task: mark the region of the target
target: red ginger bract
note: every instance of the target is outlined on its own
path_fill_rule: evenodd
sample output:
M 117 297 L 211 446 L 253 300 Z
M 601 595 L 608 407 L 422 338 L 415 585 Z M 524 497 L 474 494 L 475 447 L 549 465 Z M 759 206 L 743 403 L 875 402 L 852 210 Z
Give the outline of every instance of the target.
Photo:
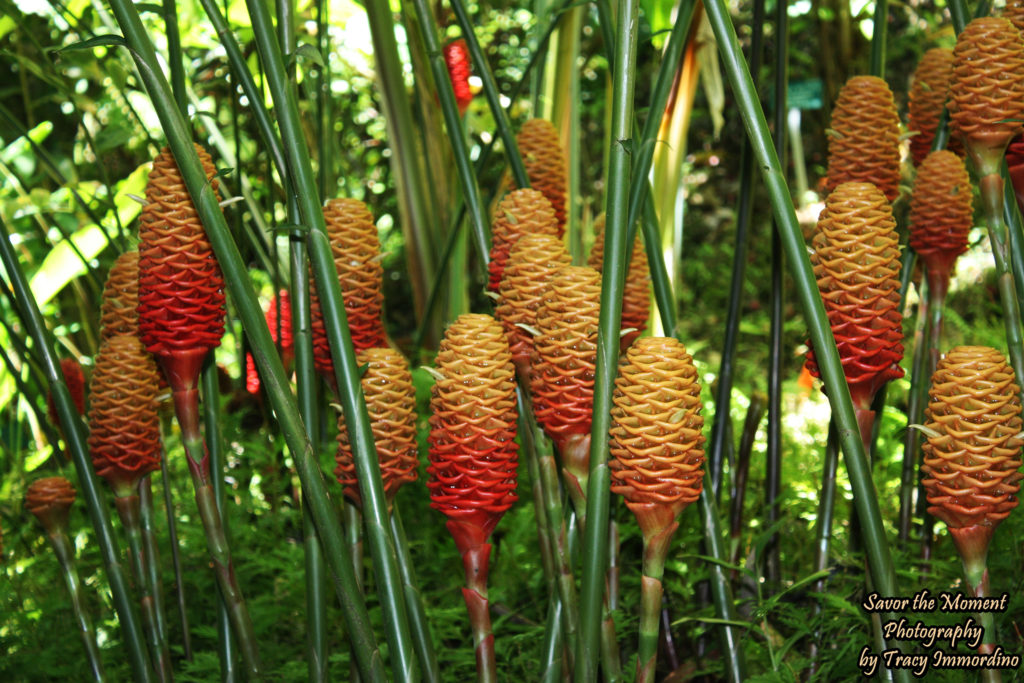
M 428 487 L 431 497 L 431 505 L 453 520 L 474 527 L 485 539 L 503 514 L 517 499 L 515 494 L 517 458 L 516 431 L 517 414 L 513 365 L 507 341 L 499 323 L 488 315 L 468 314 L 459 317 L 447 330 L 435 363 L 441 376 L 432 388 L 429 445 Z
M 173 389 L 179 380 L 194 383 L 202 360 L 208 351 L 218 346 L 224 331 L 224 281 L 210 243 L 170 150 L 166 147 L 155 160 L 146 188 L 147 203 L 140 218 L 138 309 L 140 335 L 148 350 L 161 360 Z M 216 170 L 208 153 L 196 144 L 196 149 L 215 195 L 217 188 Z
M 951 151 L 941 150 L 929 154 L 919 168 L 910 205 L 910 233 L 909 244 L 921 257 L 927 269 L 949 273 L 957 257 L 968 250 L 968 233 L 973 225 L 973 194 L 969 176 L 962 160 Z
M 955 347 L 941 360 L 933 376 L 929 393 L 931 400 L 926 412 L 926 427 L 939 436 L 928 435 L 924 446 L 923 483 L 929 505 L 928 512 L 944 522 L 952 529 L 978 525 L 995 527 L 1018 505 L 1019 482 L 1022 477 L 1020 453 L 1024 441 L 1020 438 L 1022 427 L 1019 391 L 1013 371 L 1001 353 L 989 347 Z
M 350 334 L 355 351 L 387 345 L 382 316 L 383 299 L 382 286 L 383 269 L 380 260 L 380 244 L 372 214 L 366 204 L 358 200 L 349 198 L 337 198 L 328 202 L 324 209 L 327 232 L 340 282 Z M 319 298 L 314 285 L 311 297 L 312 332 L 315 364 L 318 371 L 333 380 L 333 363 Z
M 390 502 L 403 483 L 417 479 L 418 449 L 416 438 L 416 398 L 408 363 L 402 354 L 390 348 L 374 348 L 361 351 L 357 354 L 357 365 L 367 367 L 361 382 L 372 427 L 386 498 Z M 338 416 L 338 449 L 336 455 L 337 466 L 334 472 L 346 495 L 359 506 L 361 501 L 353 454 L 343 413 Z
M 819 218 L 813 242 L 811 260 L 855 407 L 867 410 L 876 391 L 888 380 L 904 376 L 899 364 L 902 357 L 902 317 L 899 307 L 899 279 L 900 257 L 896 226 L 889 203 L 877 188 L 867 183 L 845 183 L 830 194 Z M 807 355 L 806 366 L 815 377 L 821 377 L 812 348 Z
M 601 280 L 600 275 L 593 268 L 570 266 L 561 269 L 550 280 L 548 290 L 537 312 L 537 327 L 539 334 L 534 338 L 535 356 L 532 362 L 531 390 L 536 418 L 561 451 L 572 437 L 590 435 L 593 407 L 593 388 L 596 360 Z
M 552 123 L 544 119 L 530 119 L 524 123 L 516 141 L 527 172 L 531 187 L 543 193 L 550 203 L 555 212 L 559 239 L 564 235 L 566 219 L 567 168 L 558 132 Z
M 122 335 L 113 337 L 104 342 L 97 356 L 90 387 L 91 403 L 89 414 L 90 434 L 88 441 L 93 464 L 97 475 L 106 479 L 118 496 L 129 495 L 142 477 L 159 468 L 162 455 L 157 395 L 158 389 L 158 373 L 155 363 L 138 338 Z
M 490 254 L 488 290 L 497 292 L 513 246 L 523 236 L 531 234 L 543 234 L 558 236 L 558 226 L 555 214 L 550 203 L 541 192 L 535 189 L 517 189 L 508 193 L 497 206 L 492 224 L 492 243 Z
M 460 38 L 445 45 L 442 50 L 445 63 L 449 74 L 460 115 L 464 115 L 473 99 L 473 93 L 469 83 L 469 78 L 471 74 L 471 63 L 467 45 L 465 40 Z
M 292 328 L 292 320 L 290 298 L 287 290 L 282 289 L 275 296 L 265 311 L 265 320 L 268 326 L 272 340 L 278 347 L 284 368 L 288 372 L 294 358 L 294 342 Z M 246 353 L 246 388 L 248 392 L 254 394 L 259 392 L 260 383 L 258 371 L 251 352 Z
M 528 234 L 517 240 L 510 252 L 507 266 L 504 271 L 499 288 L 500 298 L 495 311 L 496 316 L 502 323 L 509 341 L 512 358 L 524 381 L 529 379 L 531 357 L 534 347 L 533 334 L 519 325 L 536 326 L 537 310 L 547 290 L 550 279 L 560 268 L 571 264 L 571 259 L 562 242 L 553 235 L 537 234 Z
M 873 76 L 857 76 L 848 80 L 841 89 L 832 112 L 828 167 L 826 186 L 829 191 L 846 182 L 863 182 L 875 184 L 890 202 L 899 197 L 900 165 L 899 142 L 899 119 L 891 91 L 885 81 Z

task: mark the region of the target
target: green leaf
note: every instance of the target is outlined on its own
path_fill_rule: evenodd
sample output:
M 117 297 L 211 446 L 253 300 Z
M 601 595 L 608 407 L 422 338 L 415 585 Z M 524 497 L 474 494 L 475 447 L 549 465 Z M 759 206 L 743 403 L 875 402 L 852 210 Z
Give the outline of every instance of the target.
M 304 43 L 297 48 L 288 58 L 287 63 L 289 67 L 297 64 L 300 58 L 311 61 L 320 68 L 324 68 L 325 66 L 322 56 L 318 50 L 312 44 Z
M 83 41 L 78 42 L 52 51 L 59 56 L 64 53 L 77 51 L 88 50 L 98 47 L 127 47 L 127 43 L 123 37 L 115 34 L 105 34 Z

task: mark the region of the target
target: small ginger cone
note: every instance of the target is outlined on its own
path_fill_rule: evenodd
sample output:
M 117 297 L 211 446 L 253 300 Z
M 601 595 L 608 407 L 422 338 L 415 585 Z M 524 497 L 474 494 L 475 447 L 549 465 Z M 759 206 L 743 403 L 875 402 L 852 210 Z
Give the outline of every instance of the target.
M 968 153 L 976 165 L 980 176 L 998 173 L 1003 154 L 1010 141 L 1021 132 L 1021 121 L 1024 117 L 1024 43 L 1019 32 L 1009 20 L 1003 18 L 983 17 L 971 21 L 959 35 L 954 50 L 953 76 L 951 81 L 949 108 L 953 132 L 962 138 Z
M 620 348 L 623 353 L 645 330 L 650 312 L 650 272 L 642 237 L 638 234 L 635 239 L 624 284 L 621 318 L 621 330 L 633 330 L 625 333 L 620 337 Z M 588 258 L 588 265 L 601 273 L 604 257 L 604 238 L 605 214 L 601 214 L 594 222 L 595 240 Z
M 376 227 L 370 210 L 362 201 L 349 198 L 337 198 L 328 202 L 324 209 L 327 232 L 340 282 L 351 339 L 355 351 L 387 345 L 382 315 L 383 298 L 382 287 L 383 268 L 380 262 L 380 245 Z M 334 386 L 334 368 L 321 305 L 314 285 L 311 295 L 311 313 L 315 368 Z
M 140 336 L 145 346 L 156 358 L 170 386 L 191 476 L 211 558 L 249 678 L 259 678 L 261 673 L 252 625 L 242 594 L 238 586 L 220 514 L 215 503 L 210 477 L 209 458 L 200 428 L 198 378 L 204 361 L 210 351 L 219 345 L 224 331 L 224 282 L 211 245 L 170 149 L 165 148 L 155 160 L 146 188 L 147 203 L 140 218 L 138 310 Z M 211 188 L 216 196 L 217 185 L 216 170 L 208 153 L 196 144 L 196 149 Z
M 563 461 L 563 475 L 579 519 L 585 516 L 587 483 L 589 475 L 589 455 L 600 304 L 601 276 L 591 267 L 569 266 L 561 269 L 551 278 L 548 289 L 537 312 L 537 335 L 534 340 L 535 355 L 531 363 L 531 390 L 536 418 L 558 449 Z
M 541 192 L 535 189 L 519 189 L 511 191 L 503 198 L 496 208 L 492 224 L 492 244 L 490 254 L 488 290 L 497 292 L 513 246 L 522 236 L 530 234 L 543 234 L 557 236 L 559 230 L 555 214 L 550 203 Z
M 915 166 L 919 167 L 931 151 L 942 113 L 946 105 L 952 73 L 953 53 L 950 48 L 931 48 L 923 55 L 913 75 L 908 97 L 908 129 L 915 134 L 910 139 L 910 150 Z M 963 153 L 962 144 L 958 137 L 950 137 L 947 148 L 962 157 Z
M 843 183 L 828 196 L 813 239 L 811 260 L 833 333 L 865 443 L 868 445 L 874 414 L 869 408 L 875 394 L 886 381 L 904 376 L 899 364 L 903 354 L 899 286 L 900 253 L 895 221 L 888 201 L 878 188 L 868 183 Z M 815 377 L 821 378 L 814 350 L 809 349 L 805 365 Z
M 899 196 L 900 166 L 899 139 L 899 119 L 891 91 L 884 80 L 873 76 L 857 76 L 848 80 L 841 89 L 832 112 L 826 187 L 829 192 L 845 182 L 863 182 L 875 184 L 891 203 Z
M 612 491 L 623 496 L 627 506 L 637 517 L 644 539 L 641 622 L 636 681 L 654 682 L 655 675 L 664 564 L 682 511 L 699 497 L 702 488 L 704 459 L 700 391 L 696 369 L 683 344 L 672 338 L 651 337 L 637 339 L 627 351 L 615 383 L 610 441 Z
M 272 340 L 277 345 L 285 371 L 289 374 L 294 358 L 294 341 L 292 327 L 292 319 L 290 298 L 287 290 L 282 289 L 274 296 L 265 312 L 265 319 L 269 329 Z M 246 353 L 246 389 L 251 394 L 259 393 L 260 382 L 257 368 L 251 352 Z
M 446 44 L 442 49 L 443 56 L 452 85 L 460 115 L 464 115 L 473 99 L 473 93 L 469 81 L 472 71 L 468 47 L 464 39 L 460 38 Z
M 928 513 L 945 522 L 961 557 L 969 589 L 974 597 L 987 597 L 989 580 L 986 562 L 989 543 L 996 527 L 1018 504 L 1022 439 L 1020 391 L 1013 370 L 999 351 L 988 347 L 963 346 L 952 349 L 940 362 L 932 378 L 925 430 L 927 440 L 923 447 L 922 483 L 928 500 Z M 986 634 L 978 652 L 985 655 L 994 651 L 996 641 L 994 620 L 990 611 L 977 616 Z M 986 680 L 998 680 L 998 671 L 986 671 Z
M 550 121 L 543 119 L 530 119 L 524 123 L 517 137 L 517 142 L 527 173 L 532 188 L 541 192 L 549 201 L 555 213 L 557 225 L 557 236 L 561 239 L 564 233 L 566 220 L 567 167 L 558 132 Z
M 499 289 L 500 298 L 494 314 L 501 321 L 510 344 L 512 358 L 524 386 L 529 386 L 531 356 L 534 348 L 533 333 L 521 326 L 536 327 L 537 310 L 547 290 L 551 277 L 562 267 L 571 265 L 571 258 L 563 243 L 553 235 L 543 234 L 527 234 L 517 241 L 510 251 L 508 264 L 504 270 Z
M 472 625 L 479 680 L 496 681 L 496 662 L 486 586 L 490 549 L 487 539 L 499 520 L 515 501 L 517 446 L 515 442 L 517 419 L 514 370 L 507 341 L 500 324 L 488 315 L 468 314 L 459 317 L 447 330 L 436 359 L 438 378 L 432 390 L 430 419 L 428 483 L 432 507 L 448 516 L 447 526 L 463 559 L 467 585 L 463 592 Z
M 100 326 L 101 341 L 113 336 L 122 335 L 139 336 L 138 310 L 139 266 L 140 255 L 137 249 L 120 254 L 111 267 L 103 291 L 101 307 Z
M 417 479 L 418 449 L 416 438 L 416 399 L 408 362 L 400 352 L 386 347 L 366 349 L 357 353 L 357 364 L 367 368 L 361 379 L 361 383 L 371 424 L 386 497 L 389 505 L 402 484 Z M 343 413 L 338 416 L 338 445 L 335 474 L 347 497 L 360 507 L 361 501 L 352 448 Z
M 66 478 L 58 476 L 39 479 L 30 484 L 26 492 L 25 508 L 35 516 L 43 527 L 60 565 L 68 591 L 76 621 L 76 625 L 88 658 L 92 679 L 98 681 L 106 680 L 91 618 L 85 604 L 81 588 L 82 584 L 74 563 L 74 550 L 68 534 L 68 523 L 70 508 L 76 497 L 75 488 Z

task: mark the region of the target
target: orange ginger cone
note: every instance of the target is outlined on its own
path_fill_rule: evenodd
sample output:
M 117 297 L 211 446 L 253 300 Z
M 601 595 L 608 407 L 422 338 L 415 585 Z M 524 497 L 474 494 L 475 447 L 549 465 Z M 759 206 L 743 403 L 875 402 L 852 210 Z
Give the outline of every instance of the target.
M 550 121 L 543 119 L 530 119 L 524 123 L 517 137 L 517 141 L 530 183 L 531 187 L 541 192 L 547 198 L 555 212 L 557 223 L 557 235 L 560 239 L 564 234 L 566 219 L 567 167 L 558 132 Z
M 620 348 L 623 353 L 644 331 L 650 314 L 650 272 L 642 238 L 639 234 L 635 238 L 625 281 L 621 317 L 621 330 L 633 329 L 633 331 L 623 334 L 620 340 Z M 604 237 L 605 215 L 601 214 L 594 222 L 595 240 L 588 258 L 588 265 L 598 271 L 602 271 L 604 256 Z
M 357 355 L 357 365 L 367 367 L 361 382 L 372 427 L 386 497 L 389 505 L 402 484 L 417 479 L 418 449 L 416 438 L 416 399 L 408 363 L 403 355 L 395 350 L 386 347 L 361 350 Z M 338 415 L 338 449 L 336 455 L 337 466 L 334 472 L 347 497 L 360 507 L 361 501 L 353 454 L 343 414 Z
M 510 252 L 508 262 L 503 274 L 499 288 L 500 297 L 495 312 L 496 317 L 501 321 L 510 344 L 512 357 L 524 387 L 529 385 L 531 356 L 534 348 L 534 334 L 520 325 L 535 328 L 538 308 L 548 287 L 549 281 L 559 268 L 571 265 L 571 259 L 563 243 L 553 235 L 539 234 L 528 234 L 517 240 Z
M 496 208 L 492 224 L 492 243 L 490 254 L 488 290 L 497 292 L 513 245 L 524 235 L 533 234 L 544 234 L 556 236 L 559 230 L 554 211 L 550 203 L 541 192 L 535 189 L 518 189 L 510 192 L 503 198 Z
M 826 189 L 830 192 L 844 182 L 865 182 L 875 184 L 891 203 L 899 196 L 900 168 L 899 137 L 899 119 L 891 91 L 885 81 L 873 76 L 857 76 L 848 80 L 841 89 L 832 112 Z
M 626 505 L 637 517 L 644 539 L 641 621 L 636 681 L 651 682 L 655 680 L 656 659 L 663 589 L 662 580 L 665 560 L 682 511 L 699 497 L 702 488 L 704 459 L 700 391 L 697 373 L 691 357 L 680 342 L 672 338 L 651 337 L 637 339 L 627 351 L 615 382 L 610 435 L 611 490 L 625 497 Z
M 536 327 L 539 333 L 534 339 L 535 355 L 531 363 L 531 390 L 537 422 L 543 427 L 558 449 L 563 461 L 563 475 L 579 518 L 585 516 L 587 483 L 589 475 L 589 453 L 600 300 L 601 277 L 593 268 L 570 266 L 558 270 L 550 280 L 548 290 L 538 310 Z
M 140 253 L 136 250 L 121 253 L 110 268 L 102 297 L 100 322 L 101 332 L 101 341 L 110 337 L 120 335 L 139 336 L 138 312 L 139 264 Z
M 923 474 L 922 484 L 926 492 L 929 513 L 945 522 L 961 557 L 970 594 L 979 598 L 987 597 L 989 582 L 986 560 L 989 543 L 996 528 L 1018 504 L 1022 439 L 1020 391 L 1012 369 L 999 351 L 988 347 L 963 346 L 952 349 L 940 362 L 932 378 L 930 401 L 926 414 Z M 984 638 L 978 649 L 980 654 L 990 654 L 996 650 L 995 624 L 990 610 L 977 617 L 984 629 Z M 998 675 L 989 675 L 984 680 L 998 680 Z
M 910 149 L 914 164 L 919 167 L 931 151 L 942 113 L 947 101 L 950 79 L 952 74 L 953 54 L 950 48 L 931 48 L 923 55 L 913 75 L 908 98 L 908 129 L 915 134 L 910 139 Z M 962 157 L 964 151 L 958 138 L 951 137 L 946 147 Z
M 886 381 L 904 376 L 899 364 L 903 354 L 899 286 L 900 253 L 896 225 L 889 202 L 876 187 L 868 183 L 843 183 L 828 196 L 813 239 L 811 260 L 861 427 L 862 436 L 868 445 L 874 415 L 870 408 L 875 393 Z M 806 364 L 811 373 L 821 378 L 812 348 L 807 355 Z
M 500 519 L 516 500 L 517 422 L 514 370 L 508 345 L 501 325 L 489 315 L 467 314 L 459 317 L 447 330 L 436 359 L 438 378 L 432 390 L 430 419 L 428 483 L 432 507 L 448 516 L 447 526 L 463 559 L 467 585 L 463 592 L 472 624 L 479 680 L 497 681 L 494 645 L 486 586 L 490 549 L 487 539 Z
M 328 237 L 340 281 L 347 319 L 354 350 L 385 346 L 386 340 L 382 315 L 383 297 L 379 239 L 371 212 L 364 202 L 349 198 L 338 198 L 328 202 L 324 209 Z M 329 384 L 334 385 L 334 369 L 324 319 L 315 285 L 311 294 L 311 313 L 315 368 L 326 377 Z

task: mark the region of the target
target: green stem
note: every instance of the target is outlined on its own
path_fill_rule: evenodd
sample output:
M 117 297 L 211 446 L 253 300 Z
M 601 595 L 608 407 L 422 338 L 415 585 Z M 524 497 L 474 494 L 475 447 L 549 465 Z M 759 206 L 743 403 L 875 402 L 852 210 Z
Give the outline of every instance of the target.
M 588 520 L 584 534 L 584 562 L 581 589 L 580 633 L 574 678 L 579 683 L 596 680 L 599 639 L 608 558 L 608 522 L 610 515 L 610 473 L 607 465 L 611 402 L 614 376 L 617 370 L 621 308 L 625 274 L 628 266 L 627 233 L 628 196 L 630 180 L 630 142 L 632 129 L 639 2 L 635 0 L 619 0 L 617 14 L 618 20 L 612 86 L 612 122 L 610 131 L 613 144 L 610 152 L 606 214 L 605 259 L 602 275 L 601 308 L 595 376 L 586 514 Z
M 154 503 L 151 477 L 147 476 L 140 483 L 139 493 L 140 509 L 140 522 L 145 566 L 147 570 L 146 580 L 153 599 L 157 633 L 160 641 L 162 655 L 167 661 L 168 672 L 171 668 L 166 619 L 163 604 L 163 585 L 160 573 L 160 564 L 154 517 Z
M 663 592 L 663 581 L 664 567 L 672 537 L 678 527 L 674 512 L 669 505 L 649 504 L 645 506 L 633 506 L 639 520 L 644 539 L 643 562 L 641 586 L 641 603 L 637 667 L 635 680 L 639 683 L 653 683 L 655 678 Z M 651 514 L 636 512 L 639 507 L 660 508 Z
M 145 643 L 120 563 L 120 554 L 110 522 L 106 504 L 100 492 L 87 447 L 84 426 L 65 383 L 58 361 L 40 312 L 9 240 L 4 236 L 0 236 L 0 256 L 11 284 L 22 322 L 32 337 L 36 351 L 40 356 L 55 404 L 67 446 L 79 476 L 79 481 L 106 570 L 116 612 L 124 633 L 125 643 L 135 680 L 146 682 L 153 680 Z M 0 215 L 0 226 L 7 235 L 7 225 Z
M 1024 340 L 1022 340 L 1020 311 L 1011 265 L 1007 226 L 1003 219 L 1004 215 L 1004 181 L 997 169 L 983 176 L 979 182 L 984 213 L 986 218 L 989 238 L 995 262 L 1006 336 L 1006 341 L 1011 364 L 1018 378 L 1024 375 Z
M 989 594 L 989 573 L 987 567 L 987 550 L 992 528 L 981 530 L 977 526 L 960 529 L 949 528 L 955 544 L 960 552 L 969 595 L 974 598 L 986 598 Z M 978 653 L 984 655 L 993 653 L 996 648 L 996 625 L 993 611 L 984 611 L 973 615 L 983 630 L 983 637 L 977 649 Z M 999 683 L 1002 679 L 999 669 L 985 669 L 980 672 L 980 680 L 986 683 Z
M 1008 177 L 1008 170 L 1004 160 L 1002 174 L 1004 178 L 1004 210 L 1005 218 L 1008 228 L 1011 257 L 1011 262 L 1017 293 L 1018 301 L 1024 301 L 1024 221 L 1021 216 L 1020 205 L 1017 199 L 1013 186 Z
M 168 60 L 171 76 L 171 88 L 178 107 L 183 116 L 187 116 L 187 99 L 181 40 L 178 23 L 176 0 L 162 0 L 163 14 L 168 51 Z
M 817 512 L 817 523 L 815 529 L 814 562 L 814 574 L 826 570 L 829 562 L 829 549 L 833 524 L 839 449 L 838 432 L 834 420 L 830 420 L 822 473 L 822 484 Z M 812 642 L 809 655 L 813 672 L 817 667 L 818 642 L 821 635 L 819 630 Z M 821 594 L 826 591 L 826 576 L 815 582 L 815 592 Z M 814 611 L 816 617 L 821 611 L 821 603 L 817 603 Z
M 885 78 L 885 69 L 886 47 L 888 20 L 888 0 L 876 0 L 873 18 L 873 31 L 870 58 L 870 74 L 879 78 Z
M 491 544 L 484 542 L 459 547 L 465 569 L 466 583 L 463 593 L 469 615 L 472 631 L 477 667 L 477 683 L 498 683 L 494 643 L 490 617 L 487 582 Z
M 364 602 L 360 599 L 346 555 L 342 533 L 319 466 L 262 311 L 243 262 L 196 153 L 186 123 L 175 108 L 166 82 L 159 71 L 153 46 L 134 7 L 125 0 L 112 0 L 112 5 L 158 115 L 186 185 L 199 212 L 252 347 L 254 358 L 278 423 L 293 456 L 303 490 L 309 500 L 349 630 L 349 637 L 358 642 L 358 664 L 366 680 L 384 680 L 383 667 Z M 251 10 L 260 19 L 253 25 L 268 67 L 267 74 L 281 111 L 282 130 L 288 129 L 290 167 L 296 167 L 303 177 L 295 182 L 304 220 L 322 235 L 324 223 L 298 121 L 297 105 L 286 93 L 283 63 L 266 8 L 255 2 Z M 319 292 L 333 294 L 334 307 L 328 309 L 327 322 L 331 335 L 338 338 L 341 294 L 326 237 L 316 243 L 321 280 Z M 350 345 L 347 366 L 335 369 L 345 373 L 347 398 L 359 396 L 359 382 Z M 364 406 L 361 420 L 350 420 L 351 429 L 360 444 L 373 443 Z M 81 468 L 88 467 L 83 444 Z M 378 473 L 379 500 L 384 501 Z M 360 473 L 360 485 L 368 483 Z M 65 391 L 68 409 L 72 404 Z M 351 403 L 346 410 L 356 412 Z M 54 358 L 53 373 L 57 372 Z M 364 493 L 364 501 L 371 497 Z
M 927 399 L 927 393 L 931 375 L 928 369 L 929 350 L 928 331 L 930 288 L 926 285 L 918 289 L 920 302 L 915 327 L 911 382 L 907 414 L 908 424 L 921 424 Z M 905 435 L 903 460 L 901 472 L 900 501 L 898 528 L 898 537 L 901 544 L 906 543 L 909 539 L 913 506 L 912 498 L 916 483 L 918 468 L 918 451 L 920 443 L 919 430 L 908 428 Z
M 77 622 L 78 630 L 87 654 L 92 680 L 99 682 L 107 681 L 97 643 L 95 630 L 85 605 L 82 593 L 81 582 L 74 564 L 74 552 L 70 541 L 65 530 L 59 529 L 48 534 L 49 540 L 59 562 L 71 600 L 72 608 Z
M 161 454 L 161 477 L 168 528 L 168 535 L 171 548 L 172 562 L 175 578 L 175 587 L 177 595 L 177 605 L 182 628 L 183 650 L 186 661 L 192 662 L 192 653 L 190 631 L 188 622 L 184 587 L 176 520 L 174 510 L 174 504 L 167 464 L 166 452 L 164 450 Z M 166 431 L 163 417 L 161 417 L 161 439 Z
M 424 607 L 423 600 L 416 577 L 413 563 L 409 550 L 409 545 L 398 509 L 394 506 L 391 517 L 391 524 L 398 551 L 399 567 L 406 593 L 406 600 L 409 611 L 411 629 L 416 653 L 423 671 L 424 680 L 430 683 L 437 683 L 442 680 Z
M 564 646 L 561 627 L 563 607 L 561 602 L 556 595 L 552 594 L 549 597 L 549 605 L 545 628 L 545 638 L 540 661 L 541 673 L 538 679 L 543 683 L 559 683 L 564 680 L 562 668 L 564 664 L 563 657 Z

